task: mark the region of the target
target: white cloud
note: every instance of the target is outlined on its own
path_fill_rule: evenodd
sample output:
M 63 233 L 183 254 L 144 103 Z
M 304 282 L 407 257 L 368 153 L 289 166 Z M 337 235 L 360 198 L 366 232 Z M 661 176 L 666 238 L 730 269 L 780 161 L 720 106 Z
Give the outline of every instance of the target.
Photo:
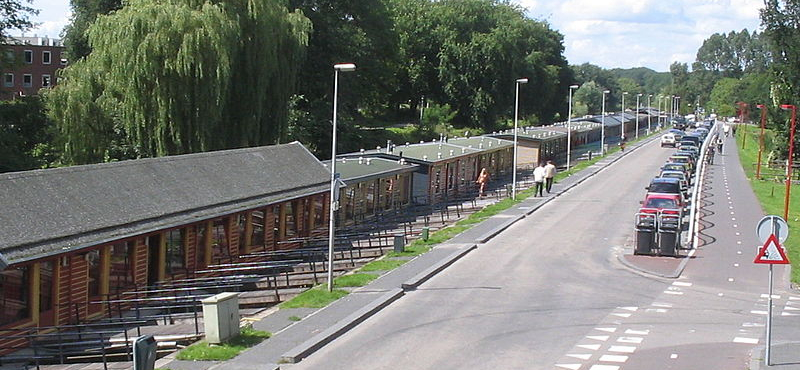
M 701 43 L 714 33 L 739 31 L 745 28 L 752 31 L 760 28 L 759 9 L 764 6 L 762 0 L 679 0 L 669 1 L 643 0 L 517 0 L 517 3 L 528 9 L 528 14 L 533 18 L 547 20 L 553 28 L 565 35 L 565 53 L 570 64 L 581 64 L 587 62 L 607 68 L 626 68 L 644 66 L 660 71 L 668 71 L 669 65 L 675 61 L 691 64 Z

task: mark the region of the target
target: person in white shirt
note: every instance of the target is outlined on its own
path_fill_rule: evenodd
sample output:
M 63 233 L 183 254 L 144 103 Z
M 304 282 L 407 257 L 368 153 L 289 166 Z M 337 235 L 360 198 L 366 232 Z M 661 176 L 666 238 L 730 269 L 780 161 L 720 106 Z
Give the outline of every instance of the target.
M 544 166 L 545 174 L 545 188 L 548 193 L 550 193 L 556 172 L 557 172 L 556 167 L 553 163 L 552 160 L 548 160 L 546 165 Z
M 538 167 L 535 168 L 533 172 L 535 187 L 534 196 L 543 196 L 543 192 L 545 175 L 545 169 L 542 163 L 539 163 Z

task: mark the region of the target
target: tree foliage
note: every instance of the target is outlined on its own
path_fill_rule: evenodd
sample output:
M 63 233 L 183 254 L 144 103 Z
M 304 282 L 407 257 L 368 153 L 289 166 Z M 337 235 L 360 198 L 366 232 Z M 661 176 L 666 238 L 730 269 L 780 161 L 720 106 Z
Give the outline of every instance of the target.
M 66 141 L 66 154 L 69 162 L 84 163 L 105 160 L 114 146 L 129 147 L 121 151 L 134 155 L 155 156 L 276 143 L 285 136 L 288 100 L 293 90 L 296 73 L 310 29 L 309 21 L 298 12 L 290 13 L 280 1 L 235 0 L 222 3 L 198 0 L 175 0 L 171 1 L 135 0 L 118 11 L 99 17 L 87 30 L 92 53 L 66 68 L 59 85 L 46 94 L 49 107 Z
M 721 73 L 725 77 L 741 77 L 745 73 L 754 73 L 763 72 L 767 69 L 771 56 L 763 37 L 756 32 L 750 33 L 746 28 L 740 32 L 732 31 L 728 33 L 715 33 L 703 42 L 702 46 L 697 50 L 696 61 L 692 68 L 696 70 L 707 70 Z
M 121 8 L 123 4 L 122 0 L 70 0 L 72 15 L 70 23 L 64 28 L 63 35 L 66 54 L 68 59 L 74 62 L 88 55 L 91 51 L 86 33 L 89 27 L 96 19 L 100 15 L 104 15 Z
M 34 95 L 27 97 L 21 97 L 11 101 L 0 101 L 0 159 L 0 172 L 21 171 L 44 167 L 54 160 L 51 154 L 53 150 L 51 143 L 53 139 L 52 124 L 45 115 L 43 106 L 40 99 Z
M 24 3 L 31 3 L 33 0 L 25 0 L 24 2 L 19 0 L 0 0 L 0 41 L 8 36 L 7 31 L 13 29 L 21 30 L 23 31 L 30 28 L 34 25 L 29 17 L 38 14 L 38 10 L 28 6 Z

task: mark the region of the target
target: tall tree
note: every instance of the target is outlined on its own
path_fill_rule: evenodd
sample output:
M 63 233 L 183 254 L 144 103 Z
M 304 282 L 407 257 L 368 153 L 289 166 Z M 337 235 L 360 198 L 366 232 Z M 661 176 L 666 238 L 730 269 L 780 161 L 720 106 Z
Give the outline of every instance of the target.
M 70 61 L 74 62 L 88 55 L 91 51 L 86 33 L 89 27 L 96 19 L 100 15 L 104 15 L 121 8 L 123 4 L 122 0 L 70 0 L 72 12 L 71 21 L 65 28 L 63 32 L 64 41 L 67 57 Z
M 165 2 L 153 0 L 134 0 L 118 11 L 100 16 L 87 30 L 92 53 L 65 69 L 61 83 L 45 95 L 51 112 L 65 138 L 68 162 L 83 163 L 104 160 L 115 142 L 127 143 L 141 156 L 154 156 L 277 143 L 286 131 L 286 107 L 294 85 L 294 78 L 310 28 L 309 21 L 298 12 L 289 12 L 282 1 L 235 0 L 222 3 L 198 0 L 176 0 Z
M 22 1 L 16 0 L 0 0 L 0 42 L 4 38 L 8 37 L 7 30 L 15 29 L 23 31 L 34 26 L 29 16 L 38 14 L 38 10 L 23 4 L 26 3 L 32 3 L 32 0 L 26 0 Z

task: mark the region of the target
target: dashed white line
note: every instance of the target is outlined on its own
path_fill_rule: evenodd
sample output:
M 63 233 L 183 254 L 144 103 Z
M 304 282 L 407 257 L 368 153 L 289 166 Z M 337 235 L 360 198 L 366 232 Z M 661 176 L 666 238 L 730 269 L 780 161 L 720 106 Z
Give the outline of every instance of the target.
M 625 331 L 625 334 L 636 335 L 647 335 L 649 334 L 649 330 L 637 330 L 629 329 Z
M 758 310 L 751 310 L 750 313 L 752 314 L 763 315 L 767 315 L 768 313 L 768 311 Z
M 609 338 L 609 336 L 586 336 L 586 338 L 594 340 L 603 341 L 607 341 Z
M 579 364 L 557 364 L 554 366 L 561 368 L 572 370 L 578 370 L 583 365 Z
M 734 266 L 735 267 L 739 267 L 739 263 L 735 263 Z
M 670 359 L 675 359 L 679 356 L 678 355 L 673 353 L 673 354 L 670 355 Z
M 636 349 L 636 347 L 632 346 L 611 346 L 608 350 L 609 352 L 620 353 L 633 353 Z
M 588 360 L 590 357 L 591 359 L 592 354 L 567 354 L 568 357 L 577 358 L 583 360 Z
M 619 370 L 620 367 L 619 366 L 607 365 L 594 365 L 589 369 L 592 370 Z
M 620 337 L 617 341 L 617 342 L 622 343 L 628 343 L 639 344 L 643 341 L 643 337 Z
M 739 337 L 735 337 L 733 340 L 734 343 L 756 344 L 757 344 L 759 340 L 755 338 Z
M 620 317 L 627 318 L 631 316 L 631 314 L 629 313 L 612 313 L 612 315 Z
M 618 355 L 602 355 L 599 361 L 608 362 L 624 363 L 628 360 L 628 356 Z
M 629 307 L 616 307 L 619 309 L 630 311 L 634 312 L 638 310 L 638 307 L 633 307 L 627 306 Z
M 593 344 L 589 345 L 577 345 L 577 347 L 585 349 L 593 350 L 597 350 L 602 346 L 599 344 Z
M 672 285 L 677 286 L 689 287 L 692 286 L 692 283 L 686 282 L 675 281 L 677 282 L 673 282 Z
M 612 333 L 616 332 L 617 328 L 613 327 L 604 327 L 602 328 L 595 328 L 595 330 Z

